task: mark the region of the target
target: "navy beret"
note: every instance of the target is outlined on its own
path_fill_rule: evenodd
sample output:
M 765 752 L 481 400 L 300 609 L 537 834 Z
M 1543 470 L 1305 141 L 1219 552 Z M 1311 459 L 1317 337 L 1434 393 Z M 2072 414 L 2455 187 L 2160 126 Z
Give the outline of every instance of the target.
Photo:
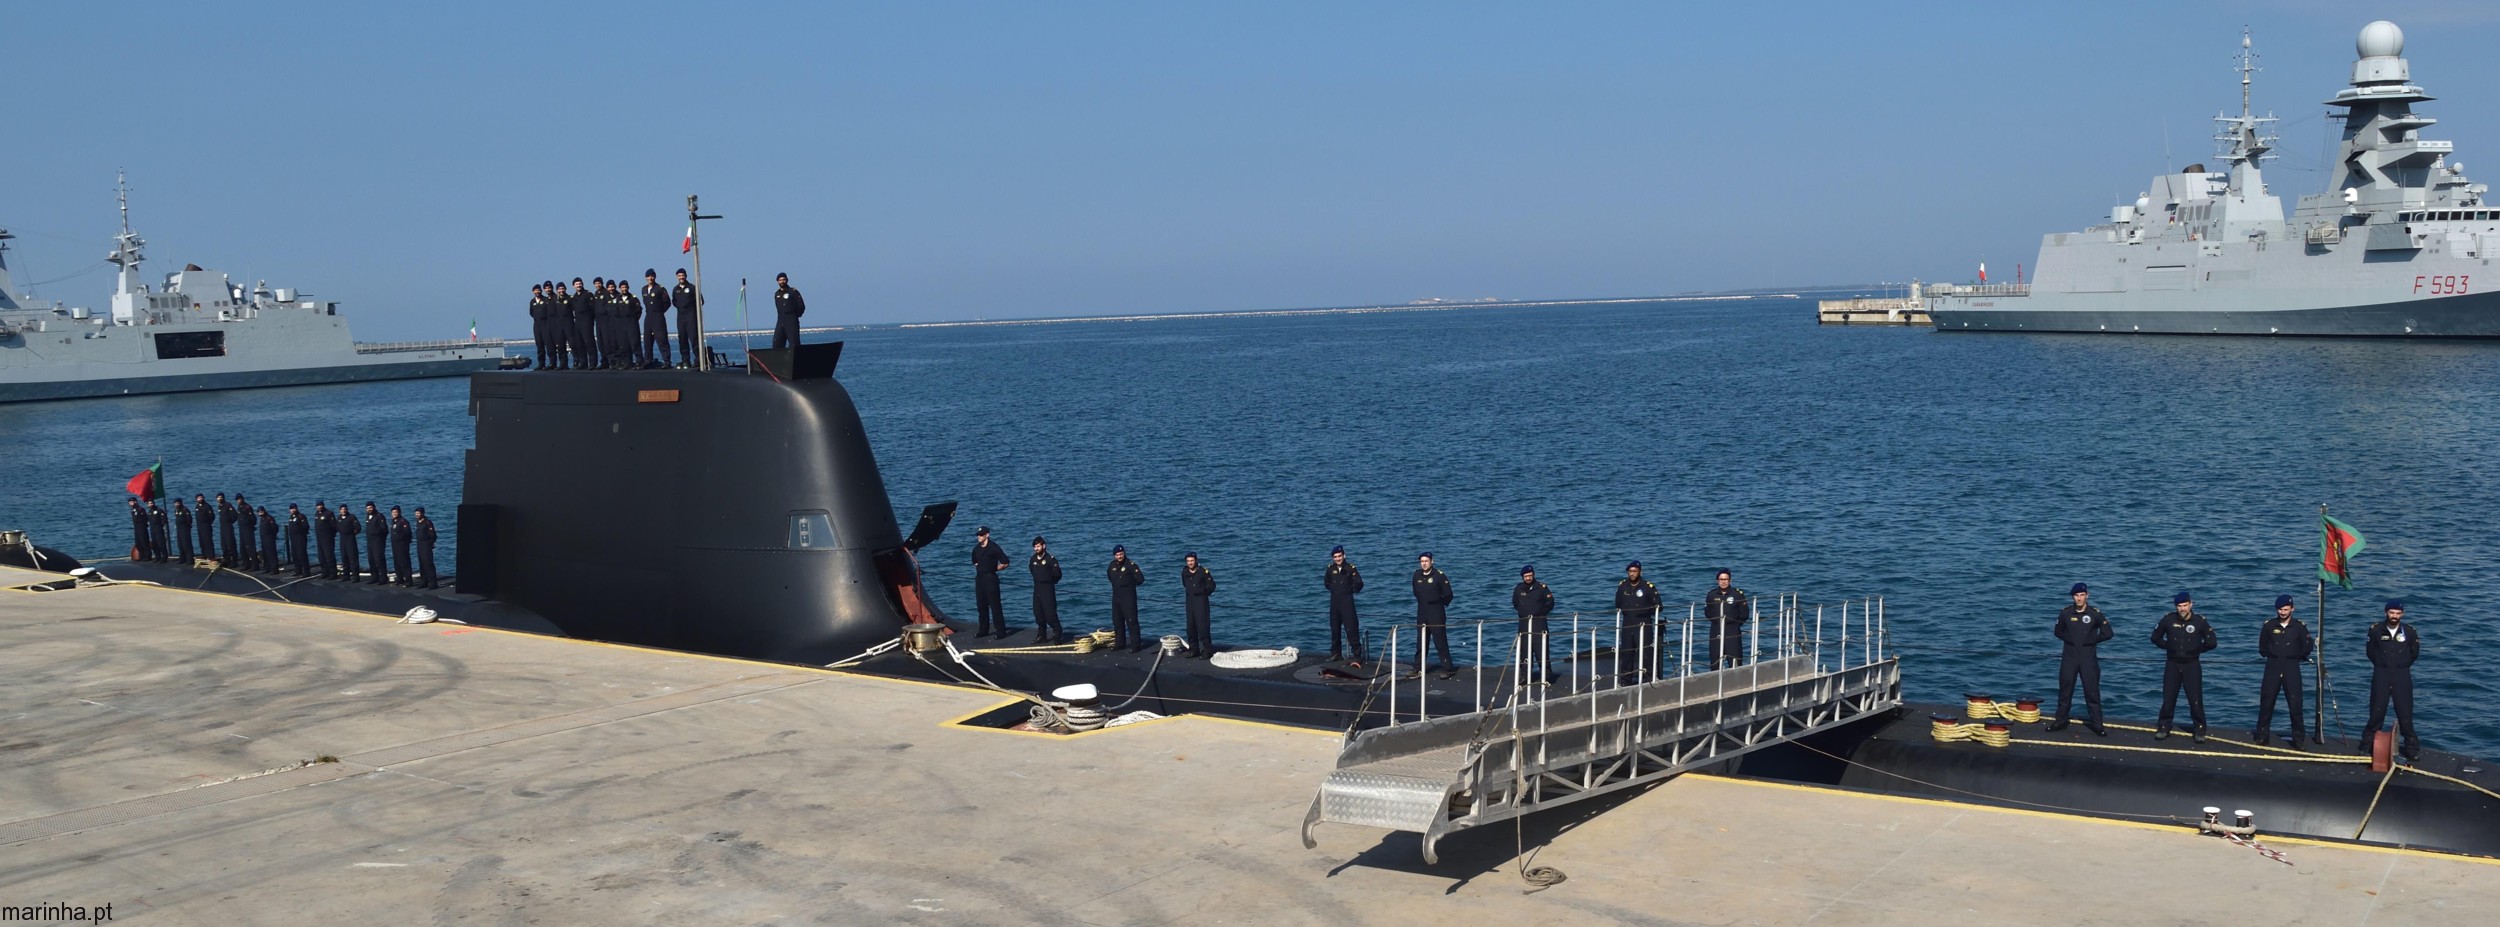
M 2078 582 L 2073 585 L 2070 590 L 2070 594 L 2086 594 L 2089 590 L 2085 583 Z
M 990 529 L 986 526 L 981 526 L 976 529 L 976 535 L 985 536 L 991 533 Z
M 1124 553 L 1125 549 L 1124 545 L 1115 544 L 1113 551 L 1114 554 Z
M 1185 552 L 1184 559 L 1193 559 L 1197 557 L 1197 554 L 1193 551 L 1189 552 Z
M 681 267 L 676 270 L 676 274 L 686 274 L 687 272 L 685 268 Z
M 2396 599 L 2389 599 L 2385 604 L 2384 609 L 2392 611 L 2400 611 L 2404 609 L 2403 601 Z
M 1032 540 L 1031 544 L 1039 545 L 1046 544 L 1044 537 L 1037 535 Z
M 2173 598 L 2174 605 L 2187 603 L 2191 602 L 2192 597 L 2188 591 L 2183 590 L 2176 593 Z
M 656 269 L 651 268 L 647 268 L 645 274 L 646 277 L 656 277 Z
M 1337 545 L 1332 548 L 1331 553 L 1332 555 L 1337 554 L 1341 554 L 1345 552 L 1345 549 L 1343 545 Z
M 1433 553 L 1429 551 L 1425 551 L 1418 555 L 1422 558 L 1429 559 L 1434 557 Z
M 2295 604 L 2294 598 L 2287 594 L 2278 596 L 2274 605 L 2278 608 L 2292 606 Z
M 1627 569 L 1635 569 L 1643 567 L 1641 561 L 1637 560 L 1632 560 L 1627 564 Z
M 1533 574 L 1535 571 L 1533 565 L 1523 565 L 1520 570 L 1521 575 L 1526 575 Z

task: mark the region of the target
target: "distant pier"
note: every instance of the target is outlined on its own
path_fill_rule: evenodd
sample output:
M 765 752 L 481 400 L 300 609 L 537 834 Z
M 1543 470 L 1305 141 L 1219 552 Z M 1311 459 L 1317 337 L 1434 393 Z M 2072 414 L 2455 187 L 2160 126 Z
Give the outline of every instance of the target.
M 1914 281 L 1909 286 L 1907 296 L 1820 300 L 1817 306 L 1817 324 L 1832 325 L 1868 325 L 1931 326 L 1932 321 L 1926 309 L 1921 284 Z

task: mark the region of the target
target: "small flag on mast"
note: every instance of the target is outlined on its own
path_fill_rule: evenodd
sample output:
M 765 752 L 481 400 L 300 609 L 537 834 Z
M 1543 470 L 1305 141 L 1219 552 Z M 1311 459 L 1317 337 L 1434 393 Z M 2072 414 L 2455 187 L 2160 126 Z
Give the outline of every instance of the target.
M 469 330 L 469 340 L 473 342 L 477 341 L 479 337 L 476 319 L 473 316 Z
M 695 227 L 690 223 L 681 246 L 681 253 L 685 253 L 690 252 L 693 244 Z
M 1978 281 L 1983 284 L 1987 281 L 1987 274 L 1984 261 L 1978 265 Z
M 2322 548 L 2319 572 L 2320 579 L 2334 582 L 2341 588 L 2350 589 L 2350 557 L 2366 548 L 2366 542 L 2361 534 L 2350 526 L 2322 513 Z
M 164 497 L 162 463 L 160 458 L 157 463 L 135 475 L 126 484 L 127 493 L 145 500 L 160 499 Z

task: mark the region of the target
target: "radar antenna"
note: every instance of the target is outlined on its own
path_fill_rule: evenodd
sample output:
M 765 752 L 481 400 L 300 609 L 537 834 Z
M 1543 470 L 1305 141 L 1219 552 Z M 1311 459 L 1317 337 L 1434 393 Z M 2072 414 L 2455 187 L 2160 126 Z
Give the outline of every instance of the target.
M 2253 75 L 2262 69 L 2257 66 L 2258 54 L 2253 51 L 2253 37 L 2245 26 L 2235 69 L 2239 75 L 2242 109 L 2237 117 L 2220 114 L 2216 115 L 2217 131 L 2214 139 L 2218 144 L 2217 157 L 2231 164 L 2247 163 L 2251 165 L 2277 157 L 2270 153 L 2278 139 L 2270 129 L 2278 120 L 2270 114 L 2261 118 L 2253 114 L 2252 95 Z

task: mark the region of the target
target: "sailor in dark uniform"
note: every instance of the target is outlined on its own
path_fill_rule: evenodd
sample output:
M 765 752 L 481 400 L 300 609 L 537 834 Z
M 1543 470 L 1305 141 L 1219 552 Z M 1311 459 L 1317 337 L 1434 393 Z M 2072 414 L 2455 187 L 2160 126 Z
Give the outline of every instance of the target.
M 1416 621 L 1418 625 L 1416 666 L 1405 673 L 1407 677 L 1419 676 L 1423 667 L 1428 663 L 1427 648 L 1437 646 L 1444 666 L 1438 677 L 1448 679 L 1456 677 L 1455 662 L 1451 655 L 1447 631 L 1447 608 L 1454 596 L 1448 576 L 1435 566 L 1431 552 L 1423 552 L 1418 559 L 1418 568 L 1410 575 L 1410 587 L 1416 603 Z
M 619 367 L 625 369 L 640 369 L 644 364 L 638 321 L 640 314 L 639 302 L 629 282 L 621 278 L 613 282 L 615 294 L 615 329 L 618 346 Z
M 565 370 L 571 369 L 572 347 L 570 316 L 571 295 L 567 284 L 557 283 L 550 289 L 547 308 L 548 318 L 548 335 L 553 361 L 548 369 Z
M 2295 602 L 2291 595 L 2279 595 L 2275 603 L 2276 616 L 2262 624 L 2258 635 L 2259 649 L 2265 660 L 2256 727 L 2252 734 L 2252 742 L 2262 745 L 2270 743 L 2277 692 L 2281 692 L 2288 705 L 2291 722 L 2290 746 L 2297 750 L 2303 746 L 2303 700 L 2301 666 L 2313 653 L 2313 642 L 2307 627 L 2295 617 Z
M 528 305 L 528 314 L 531 320 L 534 348 L 537 364 L 542 369 L 548 367 L 551 357 L 547 342 L 546 309 L 546 294 L 542 286 L 534 284 L 531 288 L 531 295 Z
M 358 545 L 359 521 L 351 512 L 347 504 L 343 503 L 337 507 L 335 522 L 338 535 L 338 557 L 340 568 L 340 579 L 347 582 L 356 582 L 359 574 Z
M 368 584 L 385 584 L 389 579 L 385 548 L 389 530 L 389 523 L 373 502 L 369 501 L 365 504 L 362 518 L 364 534 L 364 547 L 368 562 Z
M 2096 735 L 2107 736 L 2104 725 L 2099 684 L 2100 672 L 2097 659 L 2097 645 L 2112 638 L 2114 631 L 2103 613 L 2088 603 L 2088 586 L 2076 582 L 2070 589 L 2072 604 L 2060 610 L 2054 631 L 2062 645 L 2058 679 L 2059 691 L 2055 718 L 2045 730 L 2058 731 L 2069 727 L 2074 690 L 2080 681 L 2086 703 L 2088 728 Z
M 1009 630 L 1004 618 L 1000 575 L 1011 563 L 1001 547 L 991 541 L 990 528 L 983 526 L 976 531 L 975 547 L 971 554 L 978 619 L 977 637 L 1007 637 Z
M 2174 596 L 2175 610 L 2163 616 L 2151 635 L 2151 642 L 2166 652 L 2162 682 L 2163 702 L 2157 721 L 2155 739 L 2165 739 L 2172 733 L 2175 704 L 2183 693 L 2189 705 L 2193 737 L 2196 743 L 2206 742 L 2206 722 L 2202 705 L 2201 654 L 2216 649 L 2216 639 L 2210 624 L 2201 614 L 2194 611 L 2190 594 L 2182 590 Z
M 183 500 L 177 498 L 173 500 L 172 523 L 172 536 L 178 549 L 178 562 L 188 564 L 194 560 L 193 532 L 193 521 L 191 512 Z
M 336 523 L 324 500 L 316 500 L 312 517 L 314 542 L 319 563 L 319 575 L 325 579 L 334 579 L 337 575 L 337 562 L 335 546 Z
M 568 331 L 569 369 L 584 370 L 595 368 L 598 364 L 593 338 L 593 321 L 595 317 L 595 297 L 581 278 L 577 277 L 572 280 L 572 293 L 567 299 L 566 317 L 569 323 Z
M 640 294 L 642 313 L 641 321 L 643 366 L 664 368 L 670 366 L 671 357 L 669 345 L 666 315 L 671 303 L 669 291 L 659 284 L 655 269 L 646 269 L 644 285 Z
M 1028 567 L 1033 583 L 1033 616 L 1036 623 L 1036 644 L 1056 643 L 1065 638 L 1057 612 L 1056 584 L 1062 579 L 1062 569 L 1056 558 L 1048 551 L 1046 539 L 1037 535 L 1032 542 L 1032 553 L 1028 561 Z
M 169 540 L 169 523 L 167 514 L 154 499 L 150 499 L 147 504 L 149 523 L 148 532 L 151 560 L 158 562 L 165 562 L 172 559 L 172 551 Z
M 408 586 L 413 584 L 414 577 L 411 553 L 412 529 L 399 506 L 393 505 L 389 511 L 388 536 L 390 540 L 392 553 L 390 582 L 395 585 Z
M 702 349 L 693 319 L 699 300 L 696 290 L 690 282 L 685 268 L 679 268 L 675 274 L 676 281 L 670 292 L 670 302 L 675 312 L 680 367 L 695 367 L 701 356 L 696 353 Z
M 1351 642 L 1355 656 L 1354 665 L 1359 667 L 1367 657 L 1356 608 L 1355 595 L 1362 591 L 1364 583 L 1358 568 L 1348 560 L 1342 545 L 1332 547 L 1330 564 L 1323 573 L 1323 584 L 1329 596 L 1329 623 L 1331 639 L 1331 662 L 1344 661 L 1345 643 Z
M 800 318 L 806 310 L 804 298 L 799 291 L 789 285 L 787 273 L 776 275 L 777 286 L 773 297 L 776 313 L 776 321 L 773 333 L 772 348 L 777 349 L 794 346 L 799 343 Z
M 236 515 L 234 506 L 226 497 L 225 493 L 219 492 L 216 502 L 217 516 L 216 520 L 221 544 L 218 550 L 222 550 L 226 556 L 220 558 L 221 563 L 236 560 L 241 555 L 237 544 Z
M 261 554 L 258 548 L 258 517 L 254 506 L 247 503 L 244 492 L 236 492 L 233 500 L 239 513 L 238 548 L 237 568 L 248 570 L 260 569 Z
M 1112 624 L 1115 637 L 1113 647 L 1133 652 L 1144 649 L 1145 643 L 1139 624 L 1136 588 L 1145 580 L 1142 569 L 1126 556 L 1124 545 L 1115 545 L 1107 572 L 1107 577 L 1111 587 Z
M 615 287 L 603 278 L 594 277 L 592 283 L 591 328 L 595 354 L 594 365 L 595 369 L 612 369 L 616 366 L 615 347 Z
M 258 514 L 260 539 L 260 572 L 275 574 L 283 572 L 284 566 L 279 546 L 280 525 L 274 514 L 263 505 L 255 508 Z
M 203 559 L 216 559 L 217 555 L 215 529 L 216 517 L 204 493 L 194 495 L 192 508 L 196 521 L 194 522 L 197 535 L 196 556 Z
M 1715 585 L 1705 596 L 1703 611 L 1708 638 L 1708 650 L 1712 669 L 1737 666 L 1743 659 L 1743 624 L 1751 615 L 1749 598 L 1745 592 L 1733 586 L 1731 570 L 1721 569 L 1715 573 Z
M 130 514 L 133 533 L 130 560 L 134 562 L 145 561 L 154 559 L 149 533 L 150 529 L 147 511 L 141 507 L 140 500 L 135 496 L 126 501 Z
M 1185 630 L 1191 657 L 1198 659 L 1210 659 L 1214 654 L 1211 636 L 1211 597 L 1218 587 L 1210 571 L 1202 566 L 1195 552 L 1185 554 L 1182 581 L 1185 612 Z
M 434 552 L 437 539 L 437 529 L 422 507 L 414 508 L 413 530 L 418 578 L 417 583 L 420 587 L 429 589 L 436 588 L 438 583 L 434 559 Z
M 2360 740 L 2360 753 L 2372 753 L 2375 736 L 2382 730 L 2389 706 L 2393 705 L 2400 739 L 2400 754 L 2408 760 L 2418 760 L 2420 749 L 2412 718 L 2413 696 L 2411 668 L 2419 656 L 2420 641 L 2412 626 L 2403 622 L 2404 604 L 2398 600 L 2388 600 L 2384 607 L 2385 621 L 2371 625 L 2366 635 L 2366 651 L 2372 665 L 2369 720 Z
M 1619 581 L 1614 598 L 1614 606 L 1618 613 L 1618 653 L 1626 655 L 1628 666 L 1618 665 L 1617 672 L 1636 683 L 1654 678 L 1658 668 L 1660 647 L 1658 630 L 1659 598 L 1655 585 L 1642 577 L 1642 563 L 1635 559 L 1626 566 L 1626 579 Z
M 288 554 L 294 577 L 306 577 L 310 575 L 309 536 L 310 523 L 297 504 L 289 503 L 285 528 Z
M 1527 565 L 1520 569 L 1520 582 L 1514 587 L 1513 602 L 1518 621 L 1518 635 L 1515 646 L 1522 656 L 1521 679 L 1543 681 L 1551 679 L 1549 617 L 1555 605 L 1555 598 L 1549 587 L 1537 579 L 1533 566 Z

